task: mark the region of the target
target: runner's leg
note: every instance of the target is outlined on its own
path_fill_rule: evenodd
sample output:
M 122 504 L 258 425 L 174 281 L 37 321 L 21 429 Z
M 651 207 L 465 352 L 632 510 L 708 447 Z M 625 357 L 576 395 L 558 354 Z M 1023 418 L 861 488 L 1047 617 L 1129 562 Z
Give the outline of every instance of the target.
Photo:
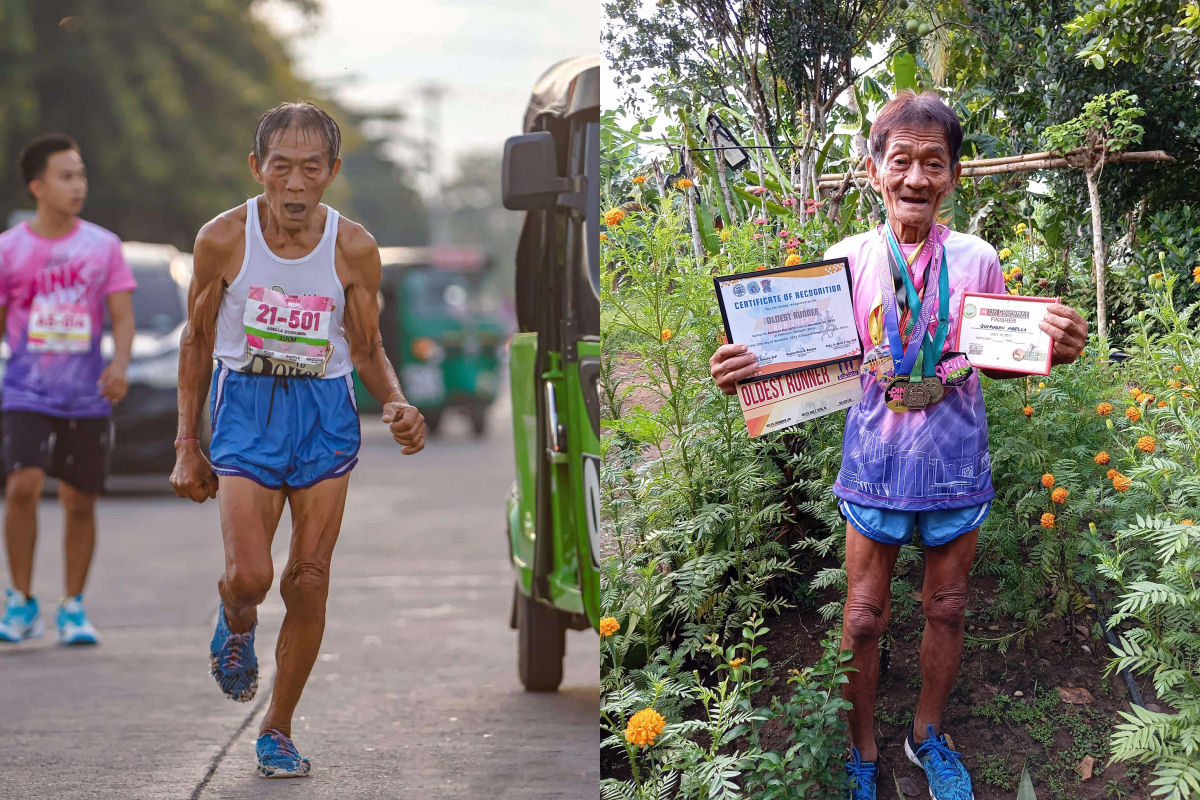
M 967 582 L 978 539 L 978 527 L 944 545 L 925 548 L 926 569 L 923 590 L 922 604 L 926 619 L 920 654 L 922 681 L 913 728 L 914 742 L 924 741 L 927 725 L 933 725 L 939 734 L 944 709 L 959 670 L 964 640 L 964 620 L 967 595 Z
M 863 761 L 877 761 L 877 749 L 874 736 L 875 709 L 879 669 L 879 640 L 886 629 L 890 612 L 890 586 L 893 569 L 900 547 L 871 540 L 847 522 L 846 563 L 848 590 L 844 611 L 841 647 L 852 651 L 854 657 L 847 665 L 853 668 L 843 689 L 843 696 L 852 706 L 848 713 L 851 744 L 858 749 Z
M 96 528 L 95 515 L 96 495 L 78 490 L 64 481 L 59 482 L 59 496 L 64 514 L 65 596 L 69 598 L 82 594 L 90 568 L 94 552 Z
M 290 737 L 292 716 L 320 649 L 324 628 L 331 558 L 339 533 L 346 500 L 349 473 L 290 493 L 289 500 L 293 522 L 293 530 L 288 562 L 280 583 L 280 591 L 286 607 L 276 649 L 277 670 L 270 704 L 260 728 L 260 734 L 274 729 Z
M 272 490 L 244 477 L 221 476 L 218 494 L 221 523 L 225 554 L 225 570 L 217 585 L 231 632 L 243 633 L 249 630 L 257 619 L 257 606 L 263 602 L 273 583 L 271 544 L 282 513 L 285 496 L 283 489 Z
M 30 595 L 35 545 L 37 536 L 37 509 L 46 473 L 38 467 L 26 467 L 15 470 L 8 475 L 5 490 L 5 539 L 13 587 L 26 595 Z

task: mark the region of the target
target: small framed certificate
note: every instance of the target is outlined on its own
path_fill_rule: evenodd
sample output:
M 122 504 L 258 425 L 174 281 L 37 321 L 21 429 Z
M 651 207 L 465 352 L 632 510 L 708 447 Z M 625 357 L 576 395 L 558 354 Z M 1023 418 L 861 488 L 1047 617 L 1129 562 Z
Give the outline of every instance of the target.
M 861 358 L 862 350 L 853 311 L 851 281 L 847 262 L 845 258 L 786 267 L 713 277 L 728 342 L 746 345 L 757 358 L 760 372 L 750 381 L 763 380 L 799 371 Z
M 956 350 L 964 353 L 974 367 L 1024 374 L 1046 375 L 1050 371 L 1052 351 L 1052 338 L 1038 327 L 1049 304 L 1058 302 L 1058 298 L 1031 297 L 967 292 L 963 294 L 960 310 L 960 322 Z

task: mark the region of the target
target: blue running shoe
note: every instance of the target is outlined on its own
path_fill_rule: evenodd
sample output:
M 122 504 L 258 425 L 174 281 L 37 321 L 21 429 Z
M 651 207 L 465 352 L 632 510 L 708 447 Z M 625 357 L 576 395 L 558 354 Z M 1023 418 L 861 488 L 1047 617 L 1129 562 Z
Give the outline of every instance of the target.
M 857 748 L 851 747 L 851 758 L 846 765 L 848 800 L 876 800 L 876 762 L 863 762 Z
M 5 613 L 0 622 L 0 641 L 13 643 L 39 637 L 44 633 L 44 626 L 39 617 L 39 610 L 37 600 L 9 587 L 6 591 L 6 604 Z
M 64 645 L 94 645 L 98 643 L 98 636 L 96 631 L 89 621 L 82 603 L 82 594 L 62 601 L 57 611 L 56 618 L 59 642 Z
M 927 738 L 917 747 L 911 731 L 905 739 L 905 752 L 910 761 L 925 770 L 932 800 L 974 800 L 970 776 L 961 762 L 961 754 L 952 749 L 945 736 L 937 736 L 933 725 L 927 725 Z
M 275 729 L 271 729 L 256 740 L 256 748 L 258 764 L 257 771 L 260 776 L 267 778 L 305 777 L 309 774 L 311 767 L 310 759 L 300 756 L 290 738 Z
M 221 603 L 218 610 L 218 620 L 210 647 L 210 671 L 225 694 L 236 702 L 248 702 L 255 696 L 258 684 L 258 668 L 256 655 L 254 651 L 254 638 L 256 623 L 247 633 L 237 634 L 231 632 Z

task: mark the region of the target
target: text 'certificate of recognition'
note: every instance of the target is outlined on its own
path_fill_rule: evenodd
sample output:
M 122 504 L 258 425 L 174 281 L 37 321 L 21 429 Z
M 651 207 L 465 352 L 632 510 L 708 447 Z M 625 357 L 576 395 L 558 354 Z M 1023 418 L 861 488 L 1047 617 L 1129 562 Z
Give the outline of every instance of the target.
M 1039 326 L 1048 305 L 1057 302 L 1057 298 L 1031 297 L 991 294 L 963 293 L 957 350 L 964 353 L 974 367 L 1026 374 L 1049 375 L 1053 341 Z
M 851 286 L 847 260 L 837 260 L 717 277 L 714 281 L 729 343 L 744 344 L 757 358 L 760 369 L 754 381 L 799 370 L 859 358 L 862 352 L 853 311 Z

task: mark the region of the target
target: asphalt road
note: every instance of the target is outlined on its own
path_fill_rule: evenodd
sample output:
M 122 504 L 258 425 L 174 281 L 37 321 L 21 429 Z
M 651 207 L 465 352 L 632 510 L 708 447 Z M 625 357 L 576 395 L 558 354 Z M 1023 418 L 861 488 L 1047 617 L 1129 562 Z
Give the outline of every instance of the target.
M 447 418 L 444 433 L 416 457 L 402 457 L 376 418 L 365 419 L 362 460 L 353 475 L 343 529 L 335 555 L 324 645 L 294 721 L 293 739 L 314 764 L 308 780 L 267 781 L 255 776 L 253 745 L 274 671 L 273 645 L 284 610 L 276 587 L 260 610 L 258 650 L 262 672 L 258 697 L 248 705 L 227 701 L 207 672 L 209 643 L 217 605 L 215 583 L 223 563 L 215 507 L 176 499 L 161 479 L 118 479 L 100 506 L 98 551 L 85 599 L 103 642 L 94 649 L 64 649 L 53 643 L 53 608 L 62 592 L 61 515 L 53 498 L 42 503 L 34 587 L 49 631 L 43 639 L 0 648 L 0 798 L 62 800 L 260 798 L 595 798 L 598 794 L 599 644 L 594 631 L 570 632 L 563 687 L 556 695 L 524 693 L 516 675 L 515 632 L 507 628 L 512 583 L 503 531 L 503 501 L 512 479 L 511 425 L 502 407 L 495 410 L 491 436 L 479 442 L 468 437 L 464 420 Z M 290 523 L 286 511 L 275 546 L 277 566 L 282 564 Z

